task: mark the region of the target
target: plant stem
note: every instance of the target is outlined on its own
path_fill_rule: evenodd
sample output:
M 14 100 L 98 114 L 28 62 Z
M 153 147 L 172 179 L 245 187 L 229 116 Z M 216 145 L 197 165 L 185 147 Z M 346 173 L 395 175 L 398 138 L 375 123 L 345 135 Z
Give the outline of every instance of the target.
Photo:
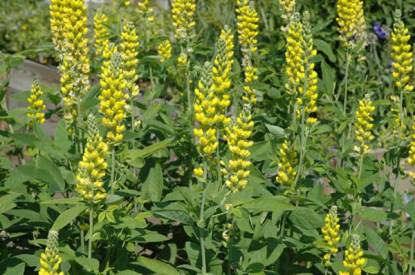
M 199 225 L 199 236 L 201 252 L 202 264 L 202 274 L 206 274 L 207 273 L 206 262 L 206 255 L 204 239 L 204 234 L 203 229 L 202 229 L 200 224 Z M 206 182 L 203 182 L 202 186 L 203 188 L 202 198 L 201 203 L 199 220 L 200 221 L 198 222 L 204 224 L 204 214 L 206 198 L 206 185 L 205 187 Z M 204 174 L 205 181 L 207 180 L 207 176 L 208 170 L 206 162 L 205 161 Z
M 347 110 L 348 96 L 348 82 L 349 74 L 350 60 L 351 58 L 349 54 L 349 49 L 347 49 L 346 52 L 346 60 L 345 77 L 345 83 L 344 96 L 343 109 L 345 115 Z
M 89 230 L 88 247 L 88 258 L 91 259 L 92 257 L 92 247 L 93 229 L 93 209 L 94 208 L 90 207 L 89 223 L 90 225 Z
M 305 117 L 304 108 L 302 109 L 301 120 L 301 126 L 300 143 L 301 143 L 300 156 L 299 164 L 296 177 L 294 182 L 293 187 L 295 187 L 301 177 L 302 172 L 304 163 L 304 159 L 305 155 L 306 147 L 308 136 L 307 132 L 306 134 Z
M 361 154 L 359 161 L 359 166 L 358 175 L 358 179 L 360 180 L 362 172 L 363 166 L 364 154 Z
M 111 194 L 114 194 L 115 188 L 115 148 L 113 148 L 111 154 L 111 160 L 112 158 L 111 165 Z
M 81 251 L 84 252 L 85 252 L 85 235 L 83 230 L 81 228 L 80 233 L 81 247 Z
M 413 264 L 414 254 L 415 237 L 415 230 L 413 227 L 412 229 L 411 246 L 410 256 L 409 269 L 408 275 L 412 275 Z

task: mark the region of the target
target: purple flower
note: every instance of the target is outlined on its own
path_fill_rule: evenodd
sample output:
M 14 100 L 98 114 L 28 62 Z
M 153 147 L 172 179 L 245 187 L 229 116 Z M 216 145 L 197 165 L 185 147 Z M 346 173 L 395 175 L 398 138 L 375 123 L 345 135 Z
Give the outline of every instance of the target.
M 388 35 L 388 34 L 383 28 L 379 22 L 374 22 L 373 27 L 373 29 L 376 34 L 378 38 L 382 40 L 387 39 Z

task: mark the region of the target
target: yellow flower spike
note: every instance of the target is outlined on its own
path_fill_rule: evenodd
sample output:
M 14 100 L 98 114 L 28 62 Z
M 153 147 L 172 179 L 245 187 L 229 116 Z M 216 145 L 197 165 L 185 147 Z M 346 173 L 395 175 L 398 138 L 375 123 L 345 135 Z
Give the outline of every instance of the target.
M 152 7 L 150 7 L 150 0 L 142 0 L 138 2 L 138 11 L 140 15 L 148 20 L 148 22 L 152 22 L 155 20 L 154 11 Z
M 157 51 L 160 58 L 160 62 L 163 63 L 164 63 L 169 60 L 172 56 L 172 46 L 169 40 L 167 39 L 165 40 L 159 44 Z
M 60 264 L 62 263 L 62 259 L 59 254 L 58 247 L 58 232 L 54 230 L 50 230 L 48 234 L 47 245 L 45 251 L 41 253 L 40 258 L 40 266 L 39 275 L 65 275 L 60 269 Z
M 363 0 L 337 0 L 337 16 L 336 20 L 338 25 L 338 30 L 340 34 L 340 37 L 347 47 L 352 47 L 359 43 L 363 43 L 366 38 L 366 24 L 364 15 L 363 4 Z
M 103 179 L 105 175 L 107 167 L 108 146 L 100 135 L 96 125 L 94 116 L 90 115 L 88 118 L 88 137 L 86 147 L 82 159 L 79 164 L 76 179 L 76 190 L 83 199 L 83 200 L 89 204 L 96 204 L 106 199 L 107 194 L 104 186 Z
M 126 93 L 127 85 L 125 79 L 125 74 L 121 66 L 121 58 L 119 53 L 115 50 L 110 60 L 103 61 L 101 76 L 100 77 L 101 93 L 99 96 L 100 105 L 99 107 L 100 111 L 103 116 L 102 121 L 103 125 L 106 127 L 107 131 L 106 141 L 112 145 L 114 145 L 122 141 L 124 132 L 126 128 L 125 124 L 127 103 L 126 101 L 128 97 Z
M 245 105 L 242 111 L 234 122 L 229 124 L 225 131 L 225 140 L 227 141 L 229 149 L 231 153 L 231 158 L 228 163 L 227 172 L 228 172 L 225 184 L 231 191 L 236 192 L 242 190 L 247 186 L 250 173 L 250 168 L 252 164 L 250 160 L 251 153 L 250 149 L 253 145 L 253 141 L 251 141 L 254 125 L 249 105 Z
M 412 129 L 410 137 L 409 155 L 407 161 L 409 165 L 414 166 L 415 166 L 415 121 L 412 125 Z M 415 172 L 413 172 L 409 171 L 408 174 L 411 178 L 414 182 L 415 180 Z
M 65 14 L 66 9 L 65 11 L 64 1 L 60 0 L 51 0 L 50 3 L 50 26 L 52 35 L 52 39 L 55 49 L 60 53 L 62 52 L 64 43 L 64 24 L 63 19 L 66 15 Z
M 258 44 L 257 37 L 259 33 L 258 29 L 259 27 L 259 17 L 254 7 L 254 3 L 249 0 L 237 0 L 237 7 L 236 11 L 237 15 L 237 26 L 239 42 L 241 46 L 243 52 L 250 54 L 256 53 Z
M 70 55 L 72 62 L 71 66 L 75 74 L 76 82 L 78 87 L 75 91 L 77 97 L 82 97 L 90 88 L 89 73 L 90 75 L 90 66 L 88 41 L 87 14 L 87 9 L 85 1 L 81 0 L 62 0 L 65 12 L 64 11 L 65 17 L 63 18 L 64 28 L 64 36 L 65 40 L 64 49 L 64 55 Z
M 36 123 L 43 124 L 45 121 L 45 116 L 44 112 L 46 108 L 46 107 L 42 98 L 43 94 L 43 92 L 38 82 L 34 81 L 31 89 L 30 94 L 27 100 L 29 104 L 28 109 L 27 116 L 29 120 L 29 125 L 32 125 Z
M 121 0 L 123 6 L 125 7 L 129 7 L 131 4 L 131 0 Z
M 175 31 L 175 37 L 177 41 L 181 42 L 190 40 L 194 34 L 194 28 L 196 24 L 195 20 L 196 2 L 195 0 L 172 0 L 171 6 L 171 11 L 173 24 Z
M 415 89 L 412 83 L 413 65 L 413 56 L 412 47 L 410 42 L 411 36 L 408 29 L 405 25 L 401 18 L 401 13 L 399 10 L 395 12 L 395 22 L 391 36 L 391 48 L 392 70 L 392 76 L 394 84 L 396 88 L 401 89 L 406 92 L 411 92 Z
M 198 168 L 194 168 L 193 173 L 194 176 L 197 177 L 203 177 L 204 173 L 204 171 L 202 167 L 196 167 Z
M 325 223 L 321 231 L 322 231 L 324 241 L 328 249 L 323 258 L 323 263 L 327 266 L 331 266 L 331 260 L 332 256 L 338 252 L 338 245 L 340 241 L 340 228 L 339 219 L 337 213 L 337 206 L 332 206 L 329 212 L 324 219 Z
M 276 180 L 279 184 L 288 186 L 293 187 L 296 177 L 297 173 L 295 168 L 298 162 L 297 158 L 297 154 L 291 144 L 287 140 L 283 142 L 279 151 L 280 157 L 278 164 L 278 172 Z
M 341 271 L 340 274 L 343 274 L 358 275 L 362 274 L 362 269 L 365 264 L 366 264 L 366 260 L 363 256 L 363 251 L 361 248 L 360 243 L 360 239 L 358 235 L 352 235 L 352 239 L 350 244 L 346 251 L 344 256 L 343 265 L 347 271 Z
M 375 138 L 372 132 L 373 126 L 374 128 L 373 121 L 373 114 L 375 110 L 375 106 L 370 99 L 365 98 L 359 101 L 358 111 L 356 111 L 355 132 L 355 140 L 357 141 L 357 145 L 355 146 L 355 150 L 359 155 L 367 154 L 370 148 L 369 146 L 370 142 Z
M 187 54 L 183 52 L 181 52 L 177 60 L 178 66 L 184 68 L 187 66 L 188 58 Z
M 194 105 L 194 118 L 196 125 L 193 130 L 196 140 L 197 148 L 200 154 L 208 160 L 212 159 L 218 147 L 218 144 L 216 128 L 218 120 L 214 103 L 217 99 L 215 93 L 211 88 L 212 84 L 212 78 L 211 74 L 212 68 L 211 63 L 205 63 L 201 78 L 195 91 L 195 95 L 196 99 Z
M 216 98 L 212 103 L 216 106 L 214 111 L 217 116 L 217 123 L 223 124 L 226 122 L 226 118 L 225 114 L 227 110 L 231 103 L 231 94 L 228 92 L 232 85 L 232 70 L 234 59 L 234 45 L 233 43 L 234 37 L 229 29 L 225 27 L 221 32 L 216 48 L 217 53 L 216 54 L 212 70 L 212 85 L 211 89 L 215 94 Z
M 288 23 L 293 15 L 294 15 L 296 6 L 296 1 L 294 0 L 279 0 L 280 10 L 281 8 L 282 13 L 282 17 L 285 22 Z
M 96 13 L 94 17 L 94 23 L 95 43 L 96 55 L 100 57 L 103 57 L 105 52 L 106 53 L 109 49 L 110 45 L 108 25 L 108 17 L 104 14 L 100 13 Z
M 139 42 L 137 33 L 133 24 L 129 22 L 123 25 L 123 29 L 121 35 L 121 39 L 120 50 L 124 73 L 128 91 L 130 97 L 136 97 L 139 93 L 139 88 L 136 83 L 138 79 L 138 74 L 137 70 L 138 62 L 138 56 Z

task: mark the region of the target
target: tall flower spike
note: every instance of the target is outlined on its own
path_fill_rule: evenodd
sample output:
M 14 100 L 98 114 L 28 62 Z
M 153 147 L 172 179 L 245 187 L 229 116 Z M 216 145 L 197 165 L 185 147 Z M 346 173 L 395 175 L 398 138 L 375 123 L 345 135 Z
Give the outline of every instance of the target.
M 29 125 L 32 125 L 36 123 L 43 124 L 45 121 L 45 116 L 44 112 L 46 108 L 46 107 L 42 98 L 43 92 L 38 82 L 34 80 L 31 90 L 30 95 L 27 100 L 29 104 L 28 109 L 27 117 L 29 118 Z
M 359 43 L 364 43 L 366 36 L 366 24 L 364 15 L 363 4 L 363 0 L 337 0 L 337 22 L 341 40 L 345 43 L 347 47 L 352 47 Z
M 158 50 L 158 54 L 160 58 L 160 62 L 163 63 L 164 63 L 169 60 L 172 56 L 172 46 L 169 40 L 167 39 L 160 43 L 157 50 Z
M 215 94 L 211 89 L 212 83 L 212 78 L 211 73 L 212 68 L 210 63 L 205 63 L 201 78 L 195 91 L 196 100 L 194 106 L 194 119 L 197 123 L 193 131 L 196 138 L 198 151 L 204 157 L 209 160 L 211 160 L 218 147 L 217 130 L 216 130 L 218 119 L 218 115 L 216 112 L 216 107 L 219 101 Z
M 62 62 L 59 67 L 61 75 L 60 79 L 61 87 L 60 91 L 63 99 L 63 105 L 64 117 L 68 133 L 73 134 L 73 126 L 76 120 L 77 114 L 77 108 L 76 103 L 77 105 L 76 95 L 75 91 L 77 86 L 76 76 L 76 72 L 74 71 L 73 64 L 74 63 L 72 55 L 64 55 Z
M 373 126 L 374 128 L 373 121 L 373 114 L 375 110 L 375 106 L 370 99 L 365 98 L 359 101 L 358 111 L 356 111 L 355 132 L 355 138 L 358 144 L 355 147 L 355 151 L 360 155 L 368 153 L 369 149 L 370 149 L 369 144 L 375 138 L 372 132 Z
M 408 161 L 407 161 L 409 165 L 414 166 L 415 166 L 415 121 L 412 125 L 412 129 L 410 139 L 409 154 Z M 415 181 L 415 172 L 410 171 L 408 174 L 410 176 L 413 181 Z
M 65 7 L 65 17 L 63 18 L 64 26 L 64 36 L 65 40 L 64 49 L 64 55 L 70 55 L 72 58 L 72 67 L 76 75 L 75 78 L 76 83 L 75 96 L 78 98 L 84 96 L 90 87 L 89 77 L 90 69 L 89 50 L 88 43 L 87 12 L 86 4 L 84 0 L 62 0 Z
M 360 243 L 360 239 L 358 235 L 352 235 L 352 238 L 351 243 L 345 252 L 344 260 L 343 261 L 343 266 L 348 270 L 346 271 L 340 271 L 339 275 L 358 275 L 362 274 L 362 269 L 366 262 L 366 260 L 363 256 L 363 251 L 361 248 Z
M 294 15 L 296 6 L 296 0 L 279 0 L 280 8 L 282 12 L 282 17 L 286 24 L 288 24 L 292 16 Z
M 291 144 L 286 140 L 285 140 L 281 146 L 279 151 L 280 157 L 278 164 L 278 171 L 276 181 L 281 184 L 286 186 L 293 187 L 296 177 L 297 173 L 295 168 L 298 162 L 297 158 L 297 154 Z
M 101 13 L 96 13 L 94 17 L 94 25 L 95 39 L 95 43 L 96 55 L 100 57 L 104 57 L 104 53 L 108 52 L 110 45 L 108 25 L 108 18 L 105 14 Z
M 85 202 L 92 204 L 96 204 L 102 201 L 106 198 L 107 194 L 105 189 L 103 180 L 107 167 L 108 145 L 103 140 L 99 133 L 95 121 L 95 119 L 91 114 L 88 118 L 88 136 L 86 148 L 81 161 L 79 164 L 78 171 L 76 178 L 76 189 Z
M 129 22 L 123 26 L 123 30 L 121 34 L 121 39 L 120 50 L 125 78 L 129 95 L 131 97 L 136 97 L 139 93 L 139 88 L 136 83 L 138 79 L 138 74 L 137 70 L 138 62 L 138 54 L 139 42 L 137 34 L 135 28 L 133 24 Z
M 155 20 L 154 11 L 152 7 L 150 7 L 150 0 L 140 0 L 138 3 L 138 10 L 140 15 L 148 20 L 148 22 L 152 22 Z
M 64 42 L 64 24 L 63 19 L 65 16 L 65 11 L 64 7 L 63 0 L 51 0 L 50 3 L 50 26 L 52 35 L 52 39 L 55 49 L 59 52 L 57 53 L 62 53 Z
M 173 25 L 175 29 L 175 37 L 179 42 L 188 41 L 193 37 L 194 33 L 194 28 L 196 24 L 195 20 L 196 2 L 195 0 L 172 0 L 172 5 L 171 9 Z
M 40 266 L 39 275 L 61 275 L 65 274 L 60 270 L 60 264 L 62 263 L 62 259 L 59 254 L 58 249 L 58 232 L 54 230 L 50 230 L 48 234 L 47 245 L 45 251 L 41 253 L 40 258 Z
M 259 17 L 255 9 L 252 1 L 248 0 L 237 0 L 237 7 L 236 11 L 237 15 L 237 26 L 239 37 L 239 42 L 241 46 L 243 52 L 251 54 L 255 53 L 257 50 L 257 45 L 258 41 L 257 40 L 259 24 Z
M 338 252 L 338 246 L 340 239 L 340 228 L 339 219 L 337 213 L 337 206 L 332 206 L 329 212 L 324 219 L 325 223 L 322 229 L 323 238 L 328 250 L 323 257 L 323 261 L 326 266 L 331 266 L 331 260 L 332 256 Z
M 212 86 L 211 88 L 215 95 L 217 99 L 216 112 L 218 120 L 217 122 L 227 124 L 229 121 L 226 116 L 226 112 L 231 103 L 231 94 L 229 93 L 232 83 L 232 70 L 234 59 L 234 46 L 233 41 L 234 37 L 229 29 L 225 28 L 221 32 L 219 40 L 216 47 L 216 55 L 214 60 L 214 64 L 212 70 Z
M 412 85 L 413 65 L 413 55 L 411 43 L 410 44 L 411 37 L 408 29 L 405 25 L 401 18 L 401 13 L 399 10 L 395 12 L 395 23 L 393 27 L 393 31 L 391 37 L 391 47 L 392 69 L 392 75 L 394 86 L 398 89 L 407 92 L 411 92 L 414 90 L 414 86 Z
M 231 159 L 229 161 L 227 169 L 227 179 L 225 183 L 229 189 L 234 192 L 242 190 L 247 186 L 250 173 L 249 169 L 253 163 L 249 160 L 251 155 L 250 149 L 253 145 L 253 141 L 251 139 L 254 125 L 250 111 L 250 105 L 245 105 L 243 110 L 233 124 L 226 128 L 226 133 L 225 138 L 228 144 L 229 149 L 232 155 Z
M 120 66 L 121 59 L 119 53 L 114 50 L 111 59 L 103 62 L 101 75 L 100 77 L 101 93 L 99 97 L 100 103 L 100 111 L 103 115 L 102 122 L 107 129 L 107 133 L 106 138 L 107 142 L 113 145 L 122 141 L 123 139 L 123 134 L 126 129 L 125 123 L 126 115 L 127 96 L 125 91 L 127 87 L 124 72 Z

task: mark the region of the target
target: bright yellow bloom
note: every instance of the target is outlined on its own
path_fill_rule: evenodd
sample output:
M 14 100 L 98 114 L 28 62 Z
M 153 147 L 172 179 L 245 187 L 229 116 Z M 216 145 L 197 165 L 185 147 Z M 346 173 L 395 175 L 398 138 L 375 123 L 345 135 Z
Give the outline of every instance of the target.
M 171 9 L 173 25 L 175 29 L 175 37 L 179 42 L 186 41 L 192 38 L 194 33 L 194 28 L 196 24 L 195 20 L 196 2 L 195 0 L 172 0 L 171 6 L 172 5 Z
M 77 97 L 82 97 L 90 88 L 89 76 L 90 72 L 89 47 L 88 46 L 87 9 L 86 4 L 84 0 L 62 0 L 65 12 L 64 11 L 65 17 L 63 18 L 64 26 L 64 36 L 65 40 L 64 49 L 64 55 L 71 55 L 73 63 L 71 65 L 72 70 L 75 72 L 78 89 L 74 90 Z
M 256 104 L 257 100 L 256 90 L 252 87 L 253 82 L 255 82 L 258 78 L 258 69 L 254 66 L 252 61 L 249 55 L 244 55 L 242 62 L 244 73 L 244 82 L 243 91 L 244 93 L 242 97 L 244 103 L 253 106 Z
M 250 159 L 251 154 L 250 149 L 253 145 L 253 141 L 250 140 L 252 135 L 254 125 L 250 111 L 249 105 L 245 105 L 244 110 L 239 115 L 235 122 L 226 128 L 226 133 L 225 138 L 232 156 L 228 164 L 228 172 L 227 179 L 225 183 L 228 188 L 234 192 L 244 189 L 248 183 L 248 178 L 250 174 L 249 168 L 251 167 L 252 163 Z
M 120 0 L 122 1 L 122 5 L 125 7 L 129 7 L 131 4 L 131 0 Z
M 40 266 L 39 275 L 63 275 L 64 273 L 60 271 L 60 266 L 62 262 L 62 259 L 59 254 L 58 247 L 58 232 L 54 230 L 50 230 L 48 234 L 47 245 L 45 251 L 41 253 L 40 258 Z
M 358 235 L 353 235 L 352 240 L 350 245 L 345 252 L 345 258 L 344 256 L 343 266 L 348 270 L 346 271 L 340 271 L 339 275 L 361 275 L 362 273 L 362 269 L 366 262 L 366 260 L 363 256 L 363 251 L 361 248 L 360 243 L 360 239 Z
M 76 178 L 76 190 L 85 201 L 90 204 L 96 204 L 106 199 L 107 194 L 104 185 L 103 179 L 105 175 L 107 167 L 108 146 L 100 135 L 98 130 L 96 127 L 93 116 L 88 117 L 89 130 L 87 144 L 82 159 L 79 164 L 78 171 Z
M 293 187 L 296 177 L 297 173 L 295 167 L 297 164 L 297 154 L 294 149 L 292 145 L 286 140 L 281 146 L 280 151 L 280 158 L 278 164 L 279 169 L 277 174 L 276 181 L 281 184 Z
M 373 127 L 374 127 L 373 122 L 373 114 L 375 110 L 375 106 L 370 99 L 365 98 L 359 101 L 358 111 L 356 111 L 355 132 L 355 138 L 358 144 L 355 147 L 355 151 L 361 154 L 367 154 L 370 148 L 369 145 L 374 138 L 372 131 Z
M 188 57 L 186 53 L 182 52 L 179 56 L 177 60 L 178 66 L 184 68 L 187 66 L 188 61 Z
M 241 46 L 243 52 L 251 54 L 257 52 L 257 43 L 258 45 L 257 37 L 259 33 L 258 31 L 259 25 L 259 17 L 255 9 L 252 1 L 246 0 L 237 0 L 237 7 L 236 11 L 237 15 L 237 26 L 239 37 L 239 42 Z
M 337 215 L 337 207 L 333 205 L 329 212 L 324 219 L 325 223 L 322 229 L 323 238 L 327 246 L 328 250 L 323 257 L 323 261 L 326 266 L 329 266 L 331 263 L 331 257 L 338 252 L 338 246 L 340 239 L 340 228 L 339 219 Z
M 415 123 L 413 123 L 412 126 L 412 130 L 410 138 L 409 154 L 408 161 L 407 161 L 409 165 L 414 166 L 415 166 Z M 408 172 L 408 175 L 413 179 L 411 180 L 415 180 L 415 172 Z
M 194 168 L 193 171 L 193 175 L 196 177 L 202 177 L 204 175 L 204 171 L 202 167 L 196 167 L 198 168 Z
M 280 8 L 282 12 L 282 17 L 286 23 L 289 23 L 290 20 L 293 15 L 294 15 L 296 6 L 296 0 L 279 0 Z
M 215 95 L 218 100 L 216 102 L 216 112 L 218 120 L 217 123 L 228 123 L 229 121 L 226 116 L 226 112 L 231 103 L 231 94 L 228 92 L 232 85 L 232 79 L 231 81 L 233 63 L 234 61 L 234 45 L 233 43 L 234 37 L 229 29 L 225 28 L 221 32 L 219 40 L 216 47 L 217 52 L 215 57 L 213 66 L 212 71 L 212 86 L 211 88 Z
M 154 11 L 152 7 L 150 7 L 150 1 L 148 0 L 140 0 L 138 3 L 138 10 L 140 15 L 148 20 L 148 22 L 152 22 L 155 20 Z
M 300 22 L 298 14 L 295 14 L 292 18 L 288 27 L 287 38 L 287 49 L 285 55 L 286 59 L 285 74 L 287 79 L 285 87 L 288 93 L 294 94 L 297 98 L 296 102 L 297 106 L 297 116 L 300 117 L 304 114 L 304 118 L 308 124 L 314 124 L 318 120 L 310 115 L 317 112 L 318 86 L 318 75 L 315 69 L 315 64 L 313 60 L 317 53 L 315 49 L 311 32 L 311 28 L 308 22 L 308 14 L 305 14 L 304 23 Z
M 36 123 L 43 124 L 45 121 L 45 116 L 44 112 L 46 108 L 46 107 L 42 98 L 43 92 L 38 82 L 34 80 L 31 90 L 30 95 L 27 100 L 29 104 L 28 109 L 27 117 L 29 118 L 29 125 L 32 125 Z
M 159 44 L 158 49 L 158 54 L 160 58 L 161 63 L 163 63 L 170 59 L 172 56 L 172 46 L 169 40 L 167 39 L 165 40 Z
M 99 97 L 100 103 L 100 111 L 103 115 L 102 122 L 107 129 L 107 133 L 106 138 L 108 143 L 112 144 L 121 142 L 123 139 L 123 134 L 126 129 L 125 125 L 127 100 L 128 96 L 126 93 L 127 86 L 123 69 L 121 67 L 121 58 L 118 52 L 114 51 L 114 52 L 110 60 L 106 60 L 103 62 L 101 75 L 100 77 L 101 93 Z
M 197 141 L 197 147 L 200 154 L 207 159 L 211 159 L 218 148 L 217 130 L 216 130 L 218 119 L 218 115 L 216 111 L 216 106 L 219 100 L 215 95 L 211 88 L 212 83 L 211 74 L 211 65 L 206 62 L 202 76 L 195 91 L 196 100 L 194 106 L 194 119 L 197 123 L 193 131 Z
M 135 28 L 131 22 L 124 24 L 121 35 L 120 54 L 121 52 L 122 65 L 128 91 L 130 97 L 136 97 L 139 93 L 139 88 L 137 84 L 138 76 L 138 56 L 139 42 L 137 34 Z
M 410 92 L 414 90 L 414 87 L 412 83 L 413 65 L 413 56 L 412 47 L 410 42 L 411 38 L 409 31 L 400 17 L 400 11 L 398 11 L 396 15 L 395 22 L 391 36 L 391 47 L 392 69 L 392 75 L 394 84 L 397 89 L 402 90 L 406 92 Z
M 94 23 L 95 41 L 95 45 L 96 55 L 100 57 L 104 57 L 104 53 L 108 52 L 110 45 L 108 25 L 108 18 L 105 14 L 101 13 L 96 13 L 94 17 Z
M 65 16 L 65 11 L 64 7 L 63 2 L 62 0 L 51 0 L 50 3 L 50 26 L 52 35 L 52 39 L 55 49 L 60 53 L 62 52 L 64 41 L 64 24 L 63 19 Z
M 73 57 L 70 55 L 64 55 L 62 62 L 59 67 L 61 75 L 60 79 L 61 87 L 60 91 L 63 99 L 63 105 L 64 117 L 66 125 L 68 132 L 72 134 L 77 115 L 77 95 L 76 90 L 79 89 L 79 83 L 77 82 L 76 73 L 71 65 L 74 63 Z
M 346 46 L 351 47 L 358 43 L 362 43 L 366 37 L 366 24 L 364 15 L 363 4 L 363 0 L 337 0 L 337 17 L 338 29 L 341 36 L 342 41 L 346 43 Z

